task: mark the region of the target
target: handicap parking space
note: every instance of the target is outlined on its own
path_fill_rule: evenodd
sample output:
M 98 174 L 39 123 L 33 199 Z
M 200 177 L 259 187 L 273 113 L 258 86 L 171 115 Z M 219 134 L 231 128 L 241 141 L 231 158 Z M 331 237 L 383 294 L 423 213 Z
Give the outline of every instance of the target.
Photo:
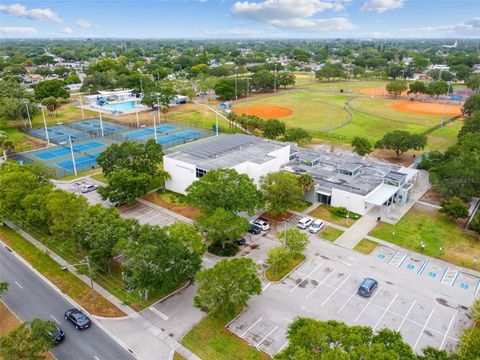
M 459 289 L 462 293 L 470 295 L 480 295 L 480 278 L 476 276 L 462 272 L 460 271 L 454 284 L 453 285 L 454 288 Z
M 418 273 L 427 260 L 414 255 L 408 254 L 401 266 L 401 268 L 405 269 L 414 273 Z
M 373 251 L 372 256 L 373 256 L 382 261 L 384 261 L 388 263 L 393 257 L 396 253 L 397 252 L 393 249 L 383 245 L 380 245 Z
M 435 262 L 431 261 L 429 261 L 424 267 L 424 268 L 420 274 L 419 274 L 422 278 L 436 281 L 440 281 L 443 275 L 446 270 L 446 267 L 442 266 Z

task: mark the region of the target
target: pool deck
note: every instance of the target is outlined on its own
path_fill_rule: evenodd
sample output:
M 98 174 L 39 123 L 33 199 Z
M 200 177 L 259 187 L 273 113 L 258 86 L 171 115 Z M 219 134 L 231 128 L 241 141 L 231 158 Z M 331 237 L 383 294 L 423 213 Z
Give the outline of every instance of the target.
M 99 113 L 110 115 L 117 115 L 119 116 L 124 115 L 133 114 L 137 111 L 140 112 L 138 113 L 150 110 L 150 108 L 144 105 L 140 104 L 139 104 L 137 109 L 133 108 L 134 109 L 124 110 L 111 110 L 107 108 L 99 106 L 89 105 L 81 105 L 76 107 L 78 108 L 91 111 L 93 111 Z

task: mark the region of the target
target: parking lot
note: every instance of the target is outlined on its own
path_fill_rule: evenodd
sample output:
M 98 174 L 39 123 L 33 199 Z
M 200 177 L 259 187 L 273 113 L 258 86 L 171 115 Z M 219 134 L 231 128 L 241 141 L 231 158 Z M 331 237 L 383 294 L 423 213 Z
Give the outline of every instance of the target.
M 435 283 L 407 270 L 403 271 L 373 257 L 361 255 L 326 242 L 320 240 L 311 242 L 308 252 L 312 255 L 295 272 L 278 284 L 265 282 L 262 294 L 252 299 L 249 308 L 229 325 L 230 330 L 257 348 L 273 356 L 287 345 L 286 332 L 289 323 L 297 316 L 311 317 L 321 320 L 336 320 L 352 325 L 362 325 L 371 327 L 376 331 L 386 327 L 401 333 L 405 341 L 418 351 L 428 346 L 433 346 L 443 349 L 453 349 L 457 342 L 460 331 L 471 324 L 471 320 L 467 317 L 467 308 L 473 301 L 475 295 L 464 293 L 439 281 Z M 364 277 L 373 277 L 379 282 L 379 286 L 371 298 L 363 298 L 356 294 L 357 289 Z
M 160 209 L 148 206 L 142 203 L 138 203 L 138 204 L 131 208 L 122 212 L 122 216 L 129 218 L 134 218 L 138 220 L 142 224 L 149 224 L 153 225 L 166 226 L 178 221 L 178 220 L 172 217 L 165 212 Z

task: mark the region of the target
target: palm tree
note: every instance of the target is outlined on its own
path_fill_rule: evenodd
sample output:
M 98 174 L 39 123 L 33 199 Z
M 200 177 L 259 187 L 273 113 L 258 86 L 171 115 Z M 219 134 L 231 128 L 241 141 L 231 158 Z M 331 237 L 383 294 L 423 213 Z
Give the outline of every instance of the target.
M 312 176 L 310 174 L 306 173 L 302 173 L 302 174 L 298 176 L 298 182 L 300 186 L 304 192 L 305 193 L 309 190 L 314 186 L 314 180 Z
M 3 153 L 4 160 L 8 159 L 7 158 L 7 153 L 14 149 L 15 146 L 14 145 L 13 141 L 9 139 L 7 134 L 3 132 L 0 132 L 0 148 L 2 149 Z

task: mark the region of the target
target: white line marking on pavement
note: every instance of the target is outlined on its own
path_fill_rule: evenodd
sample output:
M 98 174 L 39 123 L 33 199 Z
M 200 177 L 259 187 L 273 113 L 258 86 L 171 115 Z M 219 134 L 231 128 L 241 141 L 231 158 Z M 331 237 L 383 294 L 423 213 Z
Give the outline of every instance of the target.
M 390 303 L 384 311 L 382 315 L 378 320 L 373 329 L 374 332 L 375 330 L 387 312 L 398 296 L 399 294 L 398 292 L 394 297 Z
M 439 349 L 442 350 L 443 350 L 444 345 L 449 332 L 455 318 L 455 314 L 453 314 L 453 315 L 448 326 L 444 336 L 441 344 Z
M 348 274 L 348 276 L 336 287 L 324 301 L 321 305 L 322 306 L 324 306 L 326 303 L 337 291 L 349 278 L 352 275 Z
M 268 337 L 269 336 L 275 331 L 278 329 L 278 325 L 277 325 L 256 345 L 257 350 L 259 347 Z
M 347 262 L 343 261 L 341 261 L 342 263 L 350 267 L 353 267 L 353 265 Z
M 60 325 L 61 324 L 54 316 L 50 314 L 50 316 L 56 323 Z
M 364 312 L 366 309 L 370 304 L 378 293 L 380 292 L 381 286 L 376 290 L 375 294 L 369 299 L 365 306 L 357 316 L 354 321 L 355 322 L 357 322 L 360 317 Z M 362 299 L 361 299 L 362 301 L 364 300 Z
M 96 356 L 94 356 L 94 359 L 99 360 L 101 360 Z
M 262 289 L 262 293 L 272 284 L 270 283 L 269 283 Z
M 308 299 L 318 288 L 318 287 L 324 283 L 336 270 L 335 269 L 325 277 L 322 281 L 318 283 L 316 287 L 304 298 Z
M 405 315 L 402 321 L 397 330 L 397 331 L 401 331 L 400 330 L 404 323 L 406 321 L 409 314 L 413 308 L 416 303 L 416 299 L 415 299 Z
M 288 344 L 288 341 L 286 341 L 280 348 L 277 352 L 278 353 L 282 351 Z
M 240 335 L 241 338 L 243 338 L 245 334 L 251 330 L 255 325 L 263 319 L 263 317 L 260 317 L 257 321 L 248 328 L 245 332 Z
M 157 309 L 155 307 L 151 306 L 150 308 L 149 306 L 149 311 L 150 310 L 154 313 L 159 316 L 164 320 L 166 321 L 170 318 L 168 316 Z
M 347 300 L 338 311 L 337 314 L 339 314 L 344 308 L 352 298 L 357 292 L 357 289 L 355 289 L 355 290 Z
M 302 305 L 300 305 L 299 308 L 305 311 L 310 312 L 312 311 L 309 309 L 309 308 Z
M 23 289 L 22 285 L 21 285 L 16 281 L 14 281 L 15 283 L 19 288 Z
M 320 267 L 322 265 L 321 263 L 316 267 L 301 281 L 293 288 L 289 291 L 291 292 L 293 291 L 301 284 Z
M 422 329 L 419 335 L 413 348 L 413 350 L 415 350 L 424 331 L 427 326 L 428 323 L 434 312 L 435 308 L 433 308 Z

